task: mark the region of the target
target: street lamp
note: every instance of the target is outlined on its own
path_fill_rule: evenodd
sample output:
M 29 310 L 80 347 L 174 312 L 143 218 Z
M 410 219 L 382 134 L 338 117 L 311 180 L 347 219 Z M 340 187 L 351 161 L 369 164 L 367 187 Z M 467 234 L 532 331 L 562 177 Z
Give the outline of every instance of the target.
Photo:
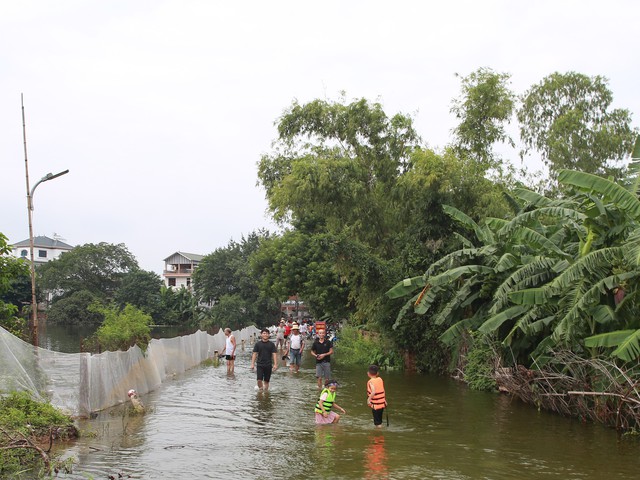
M 34 346 L 38 346 L 38 311 L 36 295 L 35 270 L 34 249 L 34 241 L 32 221 L 33 211 L 33 196 L 37 186 L 44 182 L 57 178 L 68 173 L 69 169 L 55 174 L 49 173 L 39 180 L 28 193 L 28 212 L 29 228 L 30 250 L 30 258 L 31 262 L 30 266 L 32 299 L 32 339 Z M 27 176 L 27 189 L 28 187 L 28 174 Z

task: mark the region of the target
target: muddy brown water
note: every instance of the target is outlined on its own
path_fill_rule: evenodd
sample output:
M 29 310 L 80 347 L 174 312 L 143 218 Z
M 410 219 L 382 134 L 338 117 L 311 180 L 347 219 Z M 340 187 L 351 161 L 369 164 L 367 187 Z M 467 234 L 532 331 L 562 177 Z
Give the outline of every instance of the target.
M 85 435 L 62 452 L 77 459 L 74 472 L 57 478 L 106 479 L 110 476 L 137 479 L 263 479 L 272 478 L 383 479 L 640 479 L 640 439 L 617 436 L 616 431 L 539 411 L 503 395 L 475 392 L 452 380 L 439 377 L 383 371 L 389 403 L 388 414 L 389 426 L 375 431 L 365 400 L 366 366 L 358 368 L 340 366 L 338 345 L 333 375 L 341 382 L 336 401 L 348 411 L 338 425 L 316 427 L 312 411 L 318 394 L 311 357 L 305 356 L 301 371 L 296 375 L 283 368 L 274 374 L 269 394 L 255 392 L 255 374 L 249 370 L 249 350 L 239 353 L 234 376 L 227 376 L 225 366 L 201 366 L 164 383 L 159 389 L 141 397 L 150 410 L 145 416 L 131 416 L 123 406 L 99 413 L 96 418 L 77 422 Z

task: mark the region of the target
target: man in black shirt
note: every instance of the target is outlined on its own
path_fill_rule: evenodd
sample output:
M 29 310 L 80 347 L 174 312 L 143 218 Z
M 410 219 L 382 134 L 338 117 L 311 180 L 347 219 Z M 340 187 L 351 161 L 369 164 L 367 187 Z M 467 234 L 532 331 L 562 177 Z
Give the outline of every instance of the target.
M 273 371 L 277 370 L 277 349 L 274 343 L 270 341 L 270 331 L 266 328 L 261 329 L 261 340 L 256 343 L 254 347 L 251 359 L 251 371 L 257 364 L 257 385 L 256 389 L 267 391 L 269 387 L 270 378 Z
M 318 388 L 323 388 L 323 378 L 327 381 L 331 379 L 330 355 L 333 354 L 333 349 L 332 342 L 325 338 L 326 333 L 324 329 L 317 330 L 317 337 L 311 348 L 311 353 L 316 359 L 316 376 L 318 380 Z

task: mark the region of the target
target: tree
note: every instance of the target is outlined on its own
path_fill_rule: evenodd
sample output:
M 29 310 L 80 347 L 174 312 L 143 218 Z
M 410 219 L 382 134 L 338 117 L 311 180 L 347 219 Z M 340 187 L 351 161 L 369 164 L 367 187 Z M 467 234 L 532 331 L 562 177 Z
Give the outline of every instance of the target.
M 22 336 L 22 331 L 25 326 L 24 322 L 15 315 L 19 312 L 19 306 L 13 302 L 8 298 L 14 289 L 15 283 L 28 274 L 28 265 L 24 260 L 15 258 L 10 255 L 11 251 L 7 243 L 7 237 L 0 232 L 0 325 L 18 336 Z
M 631 114 L 627 109 L 612 108 L 613 95 L 609 88 L 607 79 L 601 76 L 590 77 L 573 71 L 563 74 L 556 72 L 546 77 L 539 83 L 533 86 L 523 95 L 521 108 L 516 112 L 520 125 L 520 134 L 525 146 L 522 155 L 536 149 L 554 176 L 562 169 L 578 170 L 603 176 L 610 175 L 620 178 L 622 170 L 621 163 L 631 150 L 638 130 L 631 127 Z
M 102 242 L 98 244 L 87 244 L 79 246 L 68 252 L 63 253 L 59 258 L 46 263 L 38 268 L 39 283 L 42 288 L 54 293 L 54 299 L 61 296 L 68 295 L 76 291 L 86 290 L 97 296 L 106 300 L 112 300 L 125 275 L 139 268 L 136 260 L 123 243 L 116 245 Z
M 77 325 L 99 325 L 104 319 L 100 312 L 89 308 L 92 304 L 102 304 L 102 299 L 91 292 L 87 290 L 79 290 L 71 293 L 64 297 L 59 298 L 47 311 L 47 321 L 52 324 Z
M 453 130 L 455 151 L 461 156 L 470 156 L 485 169 L 502 167 L 493 150 L 493 145 L 497 142 L 505 142 L 514 147 L 514 142 L 506 132 L 504 124 L 509 122 L 513 114 L 516 95 L 507 87 L 511 76 L 505 73 L 499 74 L 488 68 L 480 68 L 466 77 L 461 77 L 461 96 L 453 100 L 451 110 L 460 122 L 457 127 Z
M 511 348 L 516 360 L 524 362 L 529 355 L 540 365 L 550 348 L 565 348 L 586 356 L 592 353 L 587 348 L 616 347 L 611 354 L 625 361 L 640 359 L 640 309 L 637 304 L 640 269 L 640 206 L 637 195 L 640 178 L 636 175 L 627 188 L 612 181 L 584 172 L 559 170 L 558 181 L 573 192 L 571 196 L 554 200 L 524 189 L 515 190 L 520 207 L 511 219 L 486 218 L 480 225 L 458 210 L 447 207 L 448 213 L 475 234 L 475 239 L 462 238 L 463 247 L 434 262 L 422 276 L 405 279 L 387 293 L 393 298 L 420 290 L 400 313 L 396 324 L 402 324 L 405 311 L 413 307 L 418 314 L 430 313 L 429 321 L 450 327 L 442 334 L 443 341 L 453 343 L 469 330 L 492 336 Z
M 260 326 L 268 324 L 274 321 L 279 313 L 277 302 L 273 299 L 261 294 L 257 281 L 252 272 L 250 262 L 250 257 L 270 235 L 265 230 L 250 233 L 247 237 L 243 236 L 240 242 L 230 241 L 227 247 L 217 249 L 203 258 L 193 276 L 194 288 L 197 299 L 205 303 L 213 303 L 211 314 L 205 323 L 209 323 L 221 317 L 215 311 L 227 296 L 235 298 L 225 300 L 224 305 L 233 304 L 237 306 L 240 298 L 244 309 L 243 318 L 243 326 L 254 324 Z
M 151 339 L 150 332 L 151 316 L 145 313 L 141 310 L 133 306 L 128 304 L 122 309 L 114 306 L 106 307 L 95 304 L 91 309 L 104 316 L 104 321 L 96 333 L 101 349 L 114 351 L 119 350 L 125 351 L 133 345 L 137 345 L 144 351 Z
M 139 269 L 125 274 L 122 278 L 121 284 L 116 291 L 114 297 L 115 303 L 122 308 L 127 304 L 133 305 L 152 315 L 157 320 L 160 316 L 160 311 L 161 291 L 163 284 L 162 279 L 156 273 Z
M 260 288 L 264 296 L 284 301 L 291 296 L 297 295 L 303 299 L 311 314 L 317 317 L 328 316 L 335 319 L 345 318 L 348 312 L 347 308 L 349 303 L 347 286 L 340 281 L 340 277 L 335 267 L 335 240 L 330 234 L 312 234 L 299 230 L 288 230 L 280 236 L 265 239 L 258 250 L 250 258 L 252 269 L 259 280 Z
M 410 168 L 411 153 L 419 146 L 419 139 L 410 117 L 400 114 L 388 117 L 378 103 L 371 104 L 362 98 L 348 104 L 318 100 L 302 105 L 295 102 L 278 121 L 278 137 L 273 154 L 263 156 L 259 164 L 259 181 L 265 187 L 269 205 L 275 219 L 282 222 L 293 220 L 321 219 L 329 232 L 348 231 L 352 236 L 376 249 L 388 247 L 387 242 L 396 226 L 388 196 L 400 176 Z

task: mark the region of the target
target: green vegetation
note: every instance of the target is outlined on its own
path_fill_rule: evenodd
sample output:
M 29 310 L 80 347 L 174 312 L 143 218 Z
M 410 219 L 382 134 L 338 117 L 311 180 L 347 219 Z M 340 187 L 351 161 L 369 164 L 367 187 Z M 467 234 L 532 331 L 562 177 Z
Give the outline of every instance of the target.
M 214 306 L 209 310 L 203 310 L 199 318 L 199 325 L 203 327 L 224 326 L 235 329 L 252 324 L 264 326 L 273 324 L 280 315 L 278 302 L 261 291 L 256 278 L 251 269 L 250 257 L 270 238 L 269 232 L 259 231 L 242 238 L 240 242 L 230 241 L 226 247 L 220 248 L 205 256 L 193 275 L 196 298 Z
M 100 350 L 108 350 L 112 351 L 121 350 L 125 351 L 133 345 L 138 345 L 144 352 L 151 338 L 150 333 L 151 316 L 145 313 L 141 310 L 129 304 L 122 309 L 115 307 L 104 307 L 94 303 L 90 310 L 96 310 L 104 316 L 104 321 L 97 331 L 96 335 Z
M 497 386 L 494 376 L 494 365 L 497 356 L 489 338 L 481 334 L 475 334 L 466 355 L 466 364 L 464 367 L 464 379 L 471 389 L 482 391 L 495 391 Z
M 0 233 L 0 326 L 11 332 L 18 337 L 25 337 L 26 321 L 18 316 L 20 301 L 24 298 L 18 294 L 17 295 L 15 286 L 28 276 L 28 265 L 21 259 L 17 259 L 10 256 L 11 250 L 7 243 L 7 237 Z
M 48 403 L 34 400 L 28 392 L 12 392 L 0 398 L 0 463 L 0 477 L 5 478 L 12 478 L 19 475 L 26 475 L 30 478 L 39 477 L 62 469 L 69 470 L 70 466 L 69 462 L 59 462 L 56 458 L 51 459 L 48 453 L 49 444 L 55 440 L 65 440 L 77 437 L 78 432 L 71 418 L 63 414 Z
M 335 348 L 338 353 L 337 357 L 342 364 L 350 365 L 367 366 L 374 363 L 382 368 L 402 368 L 402 359 L 395 349 L 391 341 L 386 339 L 378 333 L 369 332 L 352 326 L 345 326 L 340 329 L 339 336 L 339 341 Z

